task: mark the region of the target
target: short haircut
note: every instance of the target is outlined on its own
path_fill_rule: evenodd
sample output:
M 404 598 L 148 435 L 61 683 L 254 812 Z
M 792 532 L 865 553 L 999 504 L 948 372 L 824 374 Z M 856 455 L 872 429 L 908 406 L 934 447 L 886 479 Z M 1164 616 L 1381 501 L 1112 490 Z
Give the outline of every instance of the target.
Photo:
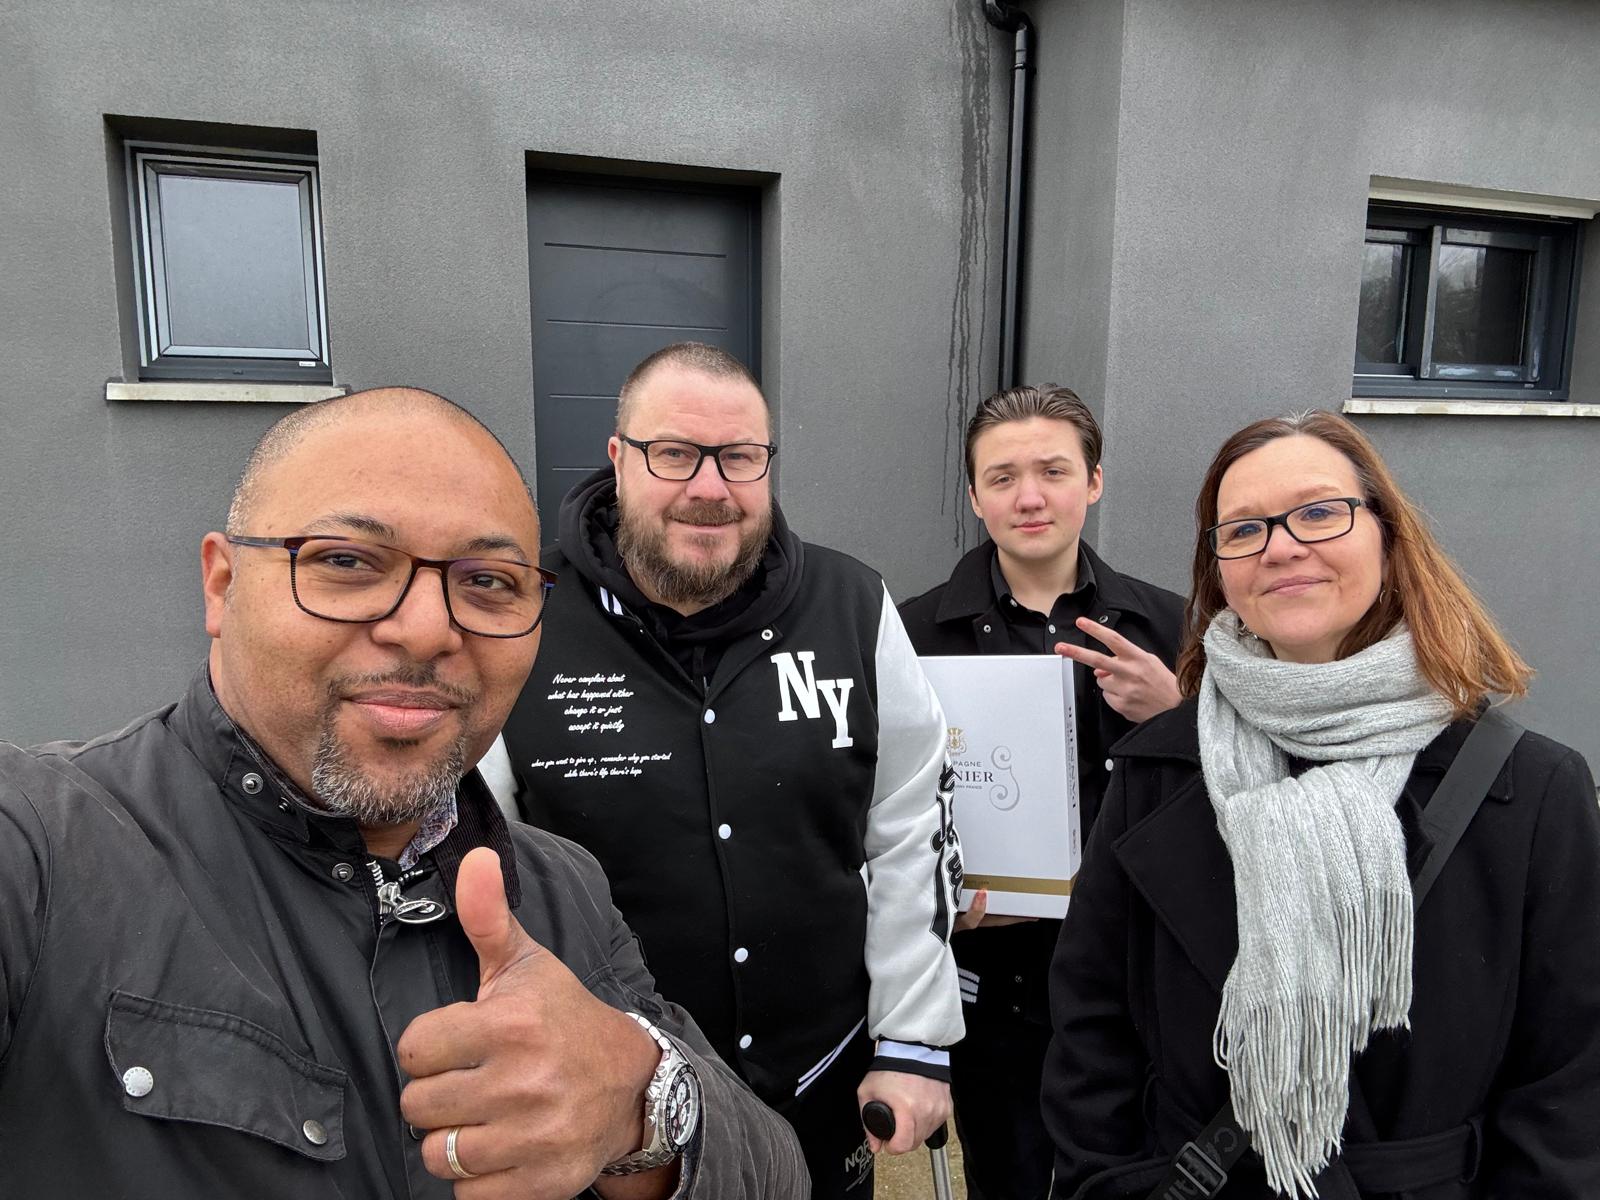
M 1102 431 L 1093 414 L 1075 392 L 1068 388 L 1049 383 L 1037 386 L 1019 386 L 993 394 L 981 402 L 968 423 L 965 439 L 965 460 L 969 482 L 975 485 L 975 444 L 981 434 L 998 425 L 1037 417 L 1065 422 L 1076 429 L 1082 447 L 1087 470 L 1091 475 L 1100 462 L 1102 453 Z
M 1364 505 L 1380 523 L 1388 568 L 1386 582 L 1376 601 L 1335 652 L 1340 660 L 1372 646 L 1404 620 L 1413 636 L 1419 668 L 1426 679 L 1454 705 L 1456 716 L 1469 716 L 1489 693 L 1523 696 L 1533 672 L 1506 640 L 1480 601 L 1434 537 L 1422 512 L 1405 496 L 1371 441 L 1346 418 L 1320 409 L 1293 415 L 1256 421 L 1231 436 L 1218 451 L 1205 474 L 1195 506 L 1196 542 L 1177 675 L 1184 695 L 1196 695 L 1205 669 L 1204 635 L 1214 615 L 1226 606 L 1219 567 L 1206 531 L 1217 523 L 1220 486 L 1226 471 L 1243 456 L 1279 438 L 1308 435 L 1342 453 L 1355 470 Z
M 347 419 L 354 419 L 362 410 L 413 413 L 428 410 L 482 430 L 505 453 L 533 503 L 533 492 L 517 463 L 498 436 L 469 411 L 438 393 L 410 387 L 384 387 L 364 390 L 312 403 L 296 409 L 272 424 L 258 440 L 247 459 L 229 507 L 225 529 L 231 535 L 247 535 L 252 510 L 260 494 L 265 474 L 271 467 L 288 457 L 309 433 Z
M 616 417 L 616 432 L 624 432 L 639 390 L 648 377 L 659 368 L 668 366 L 694 370 L 718 379 L 736 379 L 746 383 L 760 394 L 765 406 L 767 402 L 759 384 L 748 367 L 735 356 L 719 348 L 702 342 L 686 341 L 669 345 L 649 355 L 632 370 L 620 389 Z

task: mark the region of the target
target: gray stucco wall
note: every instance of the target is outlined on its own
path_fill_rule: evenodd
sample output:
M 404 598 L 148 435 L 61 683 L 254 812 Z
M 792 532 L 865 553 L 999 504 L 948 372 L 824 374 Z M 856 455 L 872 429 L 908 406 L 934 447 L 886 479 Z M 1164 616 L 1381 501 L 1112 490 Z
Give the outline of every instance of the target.
M 1361 246 L 1370 175 L 1383 175 L 1574 198 L 1600 198 L 1600 108 L 1593 89 L 1600 66 L 1600 24 L 1590 3 L 1435 0 L 1425 3 L 1261 3 L 1256 0 L 1130 0 L 1033 5 L 1043 46 L 1067 45 L 1082 77 L 1060 84 L 1041 81 L 1038 156 L 1069 174 L 1093 171 L 1115 196 L 1109 243 L 1098 206 L 1062 212 L 1069 231 L 1040 237 L 1030 288 L 1028 370 L 1032 376 L 1100 381 L 1110 455 L 1098 538 L 1112 560 L 1160 583 L 1185 591 L 1195 489 L 1212 452 L 1230 432 L 1263 415 L 1317 406 L 1337 410 L 1350 395 Z M 1539 676 L 1522 719 L 1600 762 L 1600 644 L 1594 614 L 1600 571 L 1591 515 L 1600 499 L 1600 420 L 1531 417 L 1357 417 Z M 1600 402 L 1600 281 L 1591 229 L 1573 400 Z M 1105 106 L 1116 88 L 1115 154 L 1107 150 Z M 1083 235 L 1093 238 L 1105 260 L 1065 248 Z
M 783 502 L 796 529 L 878 565 L 898 592 L 932 582 L 927 564 L 949 562 L 963 529 L 949 434 L 993 375 L 997 272 L 1007 52 L 971 0 L 815 5 L 766 0 L 441 4 L 25 0 L 0 14 L 0 149 L 11 168 L 0 196 L 0 334 L 8 364 L 0 395 L 0 738 L 22 741 L 94 733 L 170 698 L 202 659 L 197 541 L 219 523 L 247 447 L 281 410 L 248 405 L 107 403 L 102 388 L 123 362 L 112 228 L 126 217 L 109 201 L 106 114 L 315 131 L 320 158 L 335 379 L 356 387 L 403 382 L 438 389 L 474 410 L 531 469 L 533 451 L 525 183 L 528 155 L 580 155 L 764 178 L 763 369 L 779 413 Z

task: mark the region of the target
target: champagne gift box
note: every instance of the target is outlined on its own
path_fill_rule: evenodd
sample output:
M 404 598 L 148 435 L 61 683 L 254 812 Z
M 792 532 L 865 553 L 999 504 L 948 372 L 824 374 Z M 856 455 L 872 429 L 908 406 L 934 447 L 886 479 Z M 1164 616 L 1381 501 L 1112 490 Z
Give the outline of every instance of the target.
M 955 773 L 954 821 L 961 839 L 965 878 L 961 907 L 967 908 L 976 889 L 989 889 L 989 913 L 1058 918 L 1065 915 L 1081 856 L 1081 842 L 1072 663 L 1055 655 L 925 657 L 920 660 L 947 717 L 947 751 Z

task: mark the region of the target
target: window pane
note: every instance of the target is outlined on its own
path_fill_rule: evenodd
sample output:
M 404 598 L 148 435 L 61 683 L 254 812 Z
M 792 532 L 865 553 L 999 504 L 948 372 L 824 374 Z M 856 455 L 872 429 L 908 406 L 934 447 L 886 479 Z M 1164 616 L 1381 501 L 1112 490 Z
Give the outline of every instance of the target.
M 1396 364 L 1403 360 L 1403 331 L 1405 290 L 1410 249 L 1401 244 L 1368 242 L 1364 245 L 1358 326 L 1357 357 L 1358 362 Z
M 1520 251 L 1490 247 L 1445 244 L 1440 246 L 1433 357 L 1436 362 L 1467 364 L 1517 364 L 1522 362 L 1531 255 Z
M 162 173 L 158 175 L 161 250 L 164 261 L 167 338 L 179 353 L 280 350 L 300 359 L 319 356 L 317 333 L 309 327 L 301 193 L 298 175 L 275 181 Z

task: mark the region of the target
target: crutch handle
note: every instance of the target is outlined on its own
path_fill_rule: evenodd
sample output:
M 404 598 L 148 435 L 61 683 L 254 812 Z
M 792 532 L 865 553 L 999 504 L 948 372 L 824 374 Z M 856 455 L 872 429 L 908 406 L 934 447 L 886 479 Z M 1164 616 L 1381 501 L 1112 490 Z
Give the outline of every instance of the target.
M 887 1142 L 895 1136 L 897 1122 L 893 1110 L 888 1104 L 880 1100 L 871 1100 L 863 1107 L 861 1114 L 864 1128 L 882 1141 Z M 948 1123 L 942 1123 L 926 1140 L 925 1145 L 930 1150 L 937 1150 L 945 1147 L 948 1141 Z

